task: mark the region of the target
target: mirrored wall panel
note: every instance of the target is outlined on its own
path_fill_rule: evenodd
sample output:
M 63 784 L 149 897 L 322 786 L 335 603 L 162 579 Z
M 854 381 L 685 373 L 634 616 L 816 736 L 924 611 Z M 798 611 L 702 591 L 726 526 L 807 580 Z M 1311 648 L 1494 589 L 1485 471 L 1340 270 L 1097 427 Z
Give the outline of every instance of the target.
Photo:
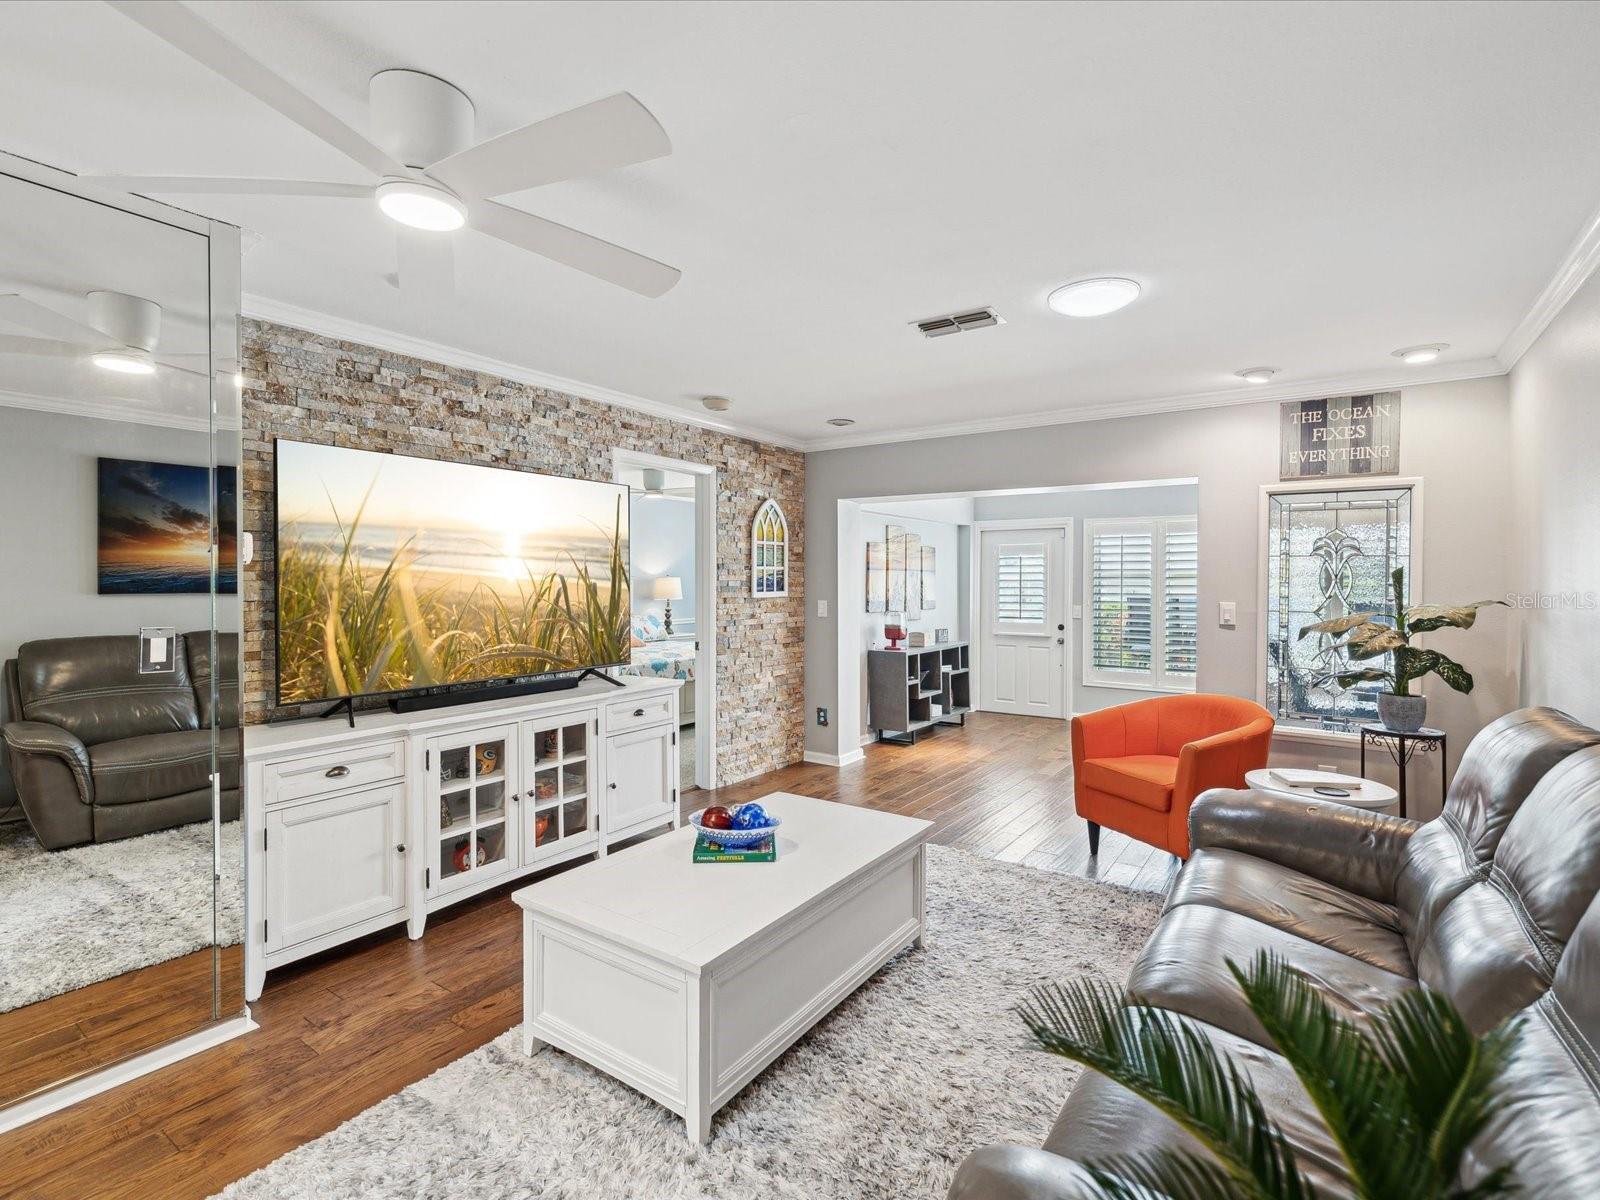
M 236 231 L 137 200 L 121 205 L 79 195 L 72 183 L 0 158 L 0 565 L 0 733 L 0 1107 L 241 1013 L 242 853 L 239 813 L 238 375 L 237 351 L 238 245 Z

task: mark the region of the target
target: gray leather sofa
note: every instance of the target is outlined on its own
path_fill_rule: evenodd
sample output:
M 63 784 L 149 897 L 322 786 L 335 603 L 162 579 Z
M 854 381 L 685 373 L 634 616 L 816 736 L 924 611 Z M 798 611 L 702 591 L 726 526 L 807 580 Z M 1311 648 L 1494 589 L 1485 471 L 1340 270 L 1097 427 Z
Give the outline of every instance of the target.
M 218 663 L 211 662 L 209 633 L 181 635 L 170 673 L 140 674 L 138 638 L 125 636 L 49 639 L 25 643 L 3 669 L 9 719 L 2 729 L 5 752 L 22 807 L 41 843 L 49 849 L 114 840 L 211 818 L 212 722 L 218 724 L 218 768 L 221 778 L 223 819 L 237 819 L 239 807 L 239 723 L 237 635 L 218 635 Z
M 1201 796 L 1190 812 L 1193 855 L 1177 878 L 1160 921 L 1131 972 L 1128 994 L 1189 1016 L 1249 1075 L 1321 1197 L 1354 1196 L 1335 1144 L 1289 1067 L 1242 1001 L 1224 960 L 1246 963 L 1259 950 L 1274 950 L 1316 980 L 1337 1008 L 1357 1019 L 1418 982 L 1446 993 L 1479 1031 L 1515 1014 L 1527 1014 L 1527 1028 L 1493 1120 L 1469 1153 L 1468 1185 L 1503 1161 L 1515 1160 L 1523 1195 L 1549 1200 L 1600 1196 L 1600 734 L 1551 709 L 1527 709 L 1495 721 L 1475 738 L 1462 758 L 1442 816 L 1426 825 L 1310 799 L 1296 801 L 1248 791 L 1217 790 Z M 949 1190 L 950 1200 L 1050 1200 L 1087 1194 L 1081 1163 L 1161 1148 L 1203 1150 L 1156 1108 L 1096 1073 L 1084 1071 L 1041 1147 L 990 1146 L 967 1156 Z

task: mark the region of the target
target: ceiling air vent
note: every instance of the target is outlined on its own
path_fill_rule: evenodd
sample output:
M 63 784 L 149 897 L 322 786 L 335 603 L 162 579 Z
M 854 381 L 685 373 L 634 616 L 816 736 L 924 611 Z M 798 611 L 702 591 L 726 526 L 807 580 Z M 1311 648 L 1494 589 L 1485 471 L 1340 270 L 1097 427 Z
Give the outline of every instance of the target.
M 931 338 L 998 325 L 1004 322 L 991 308 L 982 308 L 915 321 L 915 324 L 925 337 Z

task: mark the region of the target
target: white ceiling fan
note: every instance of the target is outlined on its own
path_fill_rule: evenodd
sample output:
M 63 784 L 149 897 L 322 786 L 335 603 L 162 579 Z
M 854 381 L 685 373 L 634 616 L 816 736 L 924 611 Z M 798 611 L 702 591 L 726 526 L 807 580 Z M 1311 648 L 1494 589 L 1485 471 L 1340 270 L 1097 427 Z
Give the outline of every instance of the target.
M 159 367 L 206 378 L 208 371 L 184 363 L 207 364 L 208 355 L 158 355 L 162 307 L 147 299 L 117 292 L 100 290 L 86 294 L 87 321 L 80 321 L 15 293 L 0 295 L 0 320 L 43 335 L 38 337 L 0 334 L 0 353 L 53 358 L 85 358 L 103 370 L 130 376 L 153 376 Z
M 370 82 L 371 139 L 359 133 L 233 43 L 181 4 L 160 0 L 108 0 L 114 8 L 367 168 L 377 179 L 371 184 L 274 179 L 173 177 L 89 176 L 85 182 L 127 192 L 314 196 L 376 200 L 380 210 L 402 226 L 399 246 L 401 286 L 448 292 L 454 275 L 444 234 L 464 226 L 647 297 L 660 297 L 681 278 L 676 268 L 570 228 L 494 201 L 492 197 L 661 157 L 671 152 L 671 141 L 651 113 L 630 94 L 619 93 L 474 145 L 474 109 L 468 97 L 452 84 L 422 72 L 400 69 L 380 71 Z

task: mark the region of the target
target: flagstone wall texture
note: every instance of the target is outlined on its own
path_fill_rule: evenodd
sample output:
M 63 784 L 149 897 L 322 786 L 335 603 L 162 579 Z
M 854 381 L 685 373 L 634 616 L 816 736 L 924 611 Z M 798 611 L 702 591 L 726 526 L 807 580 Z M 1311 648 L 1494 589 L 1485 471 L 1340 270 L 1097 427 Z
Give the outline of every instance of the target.
M 293 709 L 274 710 L 274 578 L 273 442 L 276 437 L 599 480 L 611 480 L 613 446 L 711 465 L 718 469 L 718 563 L 717 671 L 719 698 L 717 745 L 719 782 L 728 783 L 801 760 L 803 748 L 804 560 L 804 456 L 798 452 L 551 390 L 264 322 L 245 321 L 243 328 L 243 528 L 254 536 L 255 561 L 244 569 L 243 685 L 248 723 L 295 714 Z M 791 539 L 789 596 L 756 600 L 750 588 L 750 524 L 759 505 L 774 497 L 787 514 Z

